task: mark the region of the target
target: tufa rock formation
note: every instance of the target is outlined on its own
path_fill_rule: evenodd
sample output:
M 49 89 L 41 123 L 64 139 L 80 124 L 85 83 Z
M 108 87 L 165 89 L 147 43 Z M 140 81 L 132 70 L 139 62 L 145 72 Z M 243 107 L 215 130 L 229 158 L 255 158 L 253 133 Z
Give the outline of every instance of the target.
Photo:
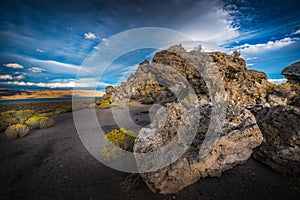
M 287 78 L 289 83 L 294 84 L 300 84 L 300 62 L 296 62 L 289 66 L 284 69 L 281 73 L 283 75 Z
M 299 66 L 300 61 L 282 70 L 282 74 L 286 75 L 288 82 L 280 85 L 272 85 L 268 95 L 268 102 L 271 106 L 256 105 L 249 108 L 255 116 L 258 124 L 264 137 L 264 140 L 261 146 L 257 148 L 254 154 L 254 158 L 268 165 L 275 170 L 284 174 L 296 176 L 300 174 L 300 107 Z
M 239 52 L 235 52 L 232 56 L 218 52 L 206 53 L 198 51 L 187 52 L 181 45 L 175 45 L 166 50 L 156 53 L 151 63 L 146 60 L 139 65 L 135 73 L 119 86 L 114 88 L 112 95 L 113 104 L 133 99 L 145 103 L 158 103 L 164 106 L 156 114 L 149 128 L 141 129 L 134 145 L 134 154 L 141 172 L 141 176 L 151 190 L 163 194 L 175 193 L 202 178 L 208 176 L 220 176 L 222 172 L 229 169 L 238 164 L 245 162 L 251 155 L 255 147 L 255 158 L 269 165 L 274 169 L 283 173 L 295 175 L 299 173 L 299 126 L 300 122 L 299 113 L 299 90 L 297 83 L 299 71 L 293 69 L 300 64 L 294 65 L 292 69 L 284 71 L 290 83 L 278 86 L 268 82 L 265 73 L 247 69 L 244 59 L 239 58 Z M 156 154 L 144 157 L 144 153 L 155 152 L 171 143 L 175 149 L 167 151 L 163 154 L 165 162 L 170 160 L 170 164 L 157 168 L 161 163 L 155 160 Z M 218 113 L 214 111 L 215 106 L 228 108 Z M 174 153 L 179 152 L 182 148 L 187 150 L 177 158 Z M 208 132 L 213 133 L 213 137 L 206 137 Z M 191 145 L 184 141 L 191 139 Z M 226 107 L 227 101 L 231 104 Z
M 259 127 L 264 137 L 264 140 L 261 146 L 256 150 L 254 154 L 254 158 L 268 165 L 272 168 L 284 174 L 291 175 L 300 175 L 300 109 L 296 107 L 285 105 L 280 105 L 272 107 L 264 107 L 258 105 L 250 109 L 254 114 L 256 118 Z
M 209 128 L 211 116 L 211 106 L 201 106 L 197 112 L 200 119 L 196 119 L 195 115 L 188 110 L 180 103 L 172 103 L 166 105 L 165 112 L 159 111 L 149 128 L 143 128 L 140 132 L 135 142 L 134 150 L 137 161 L 140 167 L 145 168 L 157 165 L 155 161 L 152 162 L 151 157 L 147 162 L 139 163 L 139 153 L 145 153 L 157 151 L 175 139 L 173 146 L 181 146 L 187 145 L 180 140 L 190 133 L 190 128 L 195 120 L 199 120 L 199 126 L 191 145 L 187 147 L 187 151 L 174 162 L 170 165 L 161 169 L 151 172 L 142 173 L 141 176 L 148 186 L 151 191 L 166 194 L 175 193 L 188 186 L 200 179 L 208 176 L 215 177 L 219 177 L 223 171 L 227 170 L 238 164 L 245 162 L 252 155 L 252 149 L 261 144 L 263 138 L 254 118 L 250 111 L 241 108 L 237 106 L 229 106 L 222 133 L 209 145 L 204 141 Z M 172 153 L 166 159 L 173 159 L 173 153 L 179 152 L 173 149 Z M 200 152 L 207 152 L 199 155 L 200 149 L 204 147 Z
M 234 57 L 220 52 L 208 53 L 209 61 L 202 60 L 199 64 L 201 69 L 197 69 L 184 57 L 195 56 L 195 51 L 187 52 L 181 45 L 175 45 L 166 50 L 161 51 L 155 54 L 151 64 L 147 61 L 142 62 L 138 67 L 135 74 L 130 76 L 126 82 L 115 88 L 116 91 L 114 101 L 119 101 L 124 98 L 137 100 L 140 101 L 151 98 L 153 102 L 162 104 L 175 101 L 177 96 L 168 89 L 168 80 L 172 79 L 172 73 L 169 71 L 169 77 L 166 77 L 167 70 L 165 68 L 170 67 L 176 71 L 179 75 L 189 83 L 191 87 L 198 96 L 198 98 L 207 103 L 210 97 L 203 74 L 211 73 L 204 67 L 212 64 L 217 66 L 221 77 L 215 76 L 210 76 L 211 82 L 220 82 L 221 78 L 228 95 L 226 99 L 232 100 L 239 106 L 250 104 L 265 103 L 266 101 L 266 91 L 270 83 L 267 80 L 267 76 L 263 73 L 252 70 L 248 70 L 244 60 L 238 57 Z M 154 67 L 160 65 L 160 68 Z

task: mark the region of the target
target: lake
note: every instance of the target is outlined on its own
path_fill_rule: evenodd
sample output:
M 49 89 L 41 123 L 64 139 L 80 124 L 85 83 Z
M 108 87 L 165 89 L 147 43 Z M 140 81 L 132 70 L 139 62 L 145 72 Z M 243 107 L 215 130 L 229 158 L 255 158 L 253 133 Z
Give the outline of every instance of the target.
M 42 102 L 50 102 L 61 101 L 72 100 L 72 97 L 66 97 L 62 98 L 31 98 L 25 99 L 9 100 L 0 100 L 0 104 L 10 104 L 21 103 L 25 103 Z M 76 97 L 75 100 L 90 100 L 94 99 L 94 97 Z

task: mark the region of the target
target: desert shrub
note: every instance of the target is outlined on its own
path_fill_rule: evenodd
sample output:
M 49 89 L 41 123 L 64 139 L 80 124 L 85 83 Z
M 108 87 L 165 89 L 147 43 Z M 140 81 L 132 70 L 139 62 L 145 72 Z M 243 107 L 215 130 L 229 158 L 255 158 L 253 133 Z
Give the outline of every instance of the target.
M 141 103 L 144 104 L 151 104 L 155 103 L 155 100 L 151 97 L 147 98 L 145 98 L 141 100 Z
M 40 116 L 34 116 L 30 118 L 25 122 L 27 124 L 30 129 L 34 129 L 39 128 L 39 120 Z
M 135 108 L 135 107 L 134 103 L 130 102 L 128 104 L 128 108 Z
M 53 125 L 54 123 L 53 119 L 47 118 L 49 117 L 41 116 L 34 116 L 30 118 L 25 122 L 27 124 L 30 129 L 43 128 L 47 128 Z
M 159 102 L 160 105 L 164 105 L 173 101 L 169 98 L 163 98 L 163 99 L 159 101 Z
M 105 135 L 104 138 L 105 145 L 102 149 L 101 153 L 105 160 L 110 161 L 110 160 L 114 160 L 120 157 L 122 153 L 119 149 L 120 148 L 127 151 L 132 151 L 133 149 L 134 142 L 136 138 L 136 134 L 132 131 L 124 129 L 125 128 L 121 128 L 118 130 L 114 130 Z
M 54 120 L 50 118 L 45 117 L 41 117 L 40 120 L 40 128 L 46 128 L 50 127 L 54 125 Z
M 26 136 L 29 132 L 29 129 L 27 125 L 21 124 L 15 124 L 13 125 L 12 125 L 6 128 L 5 133 L 7 137 L 7 138 L 12 139 L 13 139 Z
M 28 110 L 29 109 L 25 110 L 17 110 L 19 111 L 13 110 L 2 112 L 0 114 L 0 121 L 1 123 L 0 128 L 0 132 L 4 131 L 7 127 L 12 125 L 15 124 L 24 124 L 27 119 L 35 115 L 39 115 L 38 114 L 37 112 L 33 110 Z
M 114 102 L 111 104 L 111 107 L 115 107 L 119 109 L 124 109 L 125 107 L 126 106 L 122 103 L 118 103 Z
M 27 109 L 28 110 L 20 110 L 15 112 L 15 118 L 16 118 L 20 121 L 18 122 L 23 124 L 28 118 L 29 118 L 35 115 L 39 115 L 38 114 L 36 111 Z
M 63 111 L 66 112 L 72 112 L 72 106 L 67 106 L 65 110 Z
M 112 99 L 112 97 L 107 98 L 109 99 L 103 99 L 101 103 L 100 108 L 105 109 L 107 109 L 111 107 Z

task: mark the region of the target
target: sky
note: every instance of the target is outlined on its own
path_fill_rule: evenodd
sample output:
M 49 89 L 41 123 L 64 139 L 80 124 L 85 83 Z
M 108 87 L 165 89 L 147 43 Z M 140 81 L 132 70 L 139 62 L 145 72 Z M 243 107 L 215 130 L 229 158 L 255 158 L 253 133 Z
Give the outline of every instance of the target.
M 59 0 L 1 0 L 0 7 L 0 87 L 19 90 L 70 89 L 74 87 L 77 73 L 83 62 L 97 47 L 101 43 L 109 47 L 109 38 L 121 32 L 135 28 L 148 27 L 161 27 L 178 31 L 201 44 L 205 51 L 221 51 L 230 53 L 234 50 L 239 50 L 246 61 L 248 68 L 265 72 L 271 80 L 280 80 L 284 77 L 279 73 L 287 66 L 300 60 L 300 1 L 296 0 L 291 1 L 239 0 L 132 0 Z M 97 82 L 98 89 L 102 89 L 111 84 L 117 85 L 136 69 L 137 65 L 145 59 L 151 60 L 157 49 L 141 49 L 119 57 Z M 77 79 L 77 87 L 88 88 L 87 78 Z

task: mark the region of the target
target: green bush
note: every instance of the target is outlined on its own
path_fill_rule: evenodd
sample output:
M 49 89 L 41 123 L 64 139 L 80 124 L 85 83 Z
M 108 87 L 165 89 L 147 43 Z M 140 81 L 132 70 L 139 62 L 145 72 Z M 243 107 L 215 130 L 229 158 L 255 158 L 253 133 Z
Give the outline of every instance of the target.
M 110 161 L 110 160 L 114 160 L 120 157 L 121 157 L 122 153 L 119 149 L 120 148 L 126 151 L 132 151 L 133 149 L 134 142 L 136 138 L 136 134 L 132 131 L 124 129 L 125 128 L 121 128 L 118 130 L 114 130 L 105 135 L 104 138 L 105 145 L 102 149 L 101 153 L 105 160 Z
M 5 133 L 7 137 L 8 138 L 10 139 L 14 139 L 26 136 L 29 133 L 29 129 L 27 125 L 21 124 L 15 124 L 13 125 L 12 125 L 6 128 Z
M 5 134 L 6 134 L 8 138 L 12 139 L 22 137 L 28 134 L 30 129 L 43 128 L 47 128 L 53 125 L 54 123 L 53 119 L 51 119 L 45 116 L 39 115 L 36 111 L 32 110 L 20 110 L 18 111 L 14 110 L 10 110 L 12 111 L 8 111 L 0 113 L 0 130 L 1 132 L 5 130 Z
M 151 104 L 155 103 L 155 100 L 151 97 L 143 99 L 141 101 L 142 104 Z
M 53 125 L 54 123 L 53 119 L 47 118 L 49 117 L 41 116 L 34 116 L 30 118 L 25 122 L 27 124 L 30 129 L 34 129 L 38 128 L 42 129 L 43 128 L 47 128 Z
M 8 126 L 15 124 L 24 124 L 27 119 L 35 115 L 39 115 L 38 114 L 37 112 L 33 110 L 28 110 L 28 109 L 26 110 L 17 110 L 19 111 L 14 110 L 3 112 L 0 113 L 0 123 L 1 121 L 0 128 L 0 132 L 4 131 Z
M 101 103 L 100 108 L 105 109 L 107 109 L 111 107 L 112 99 L 112 97 L 107 98 L 109 99 L 103 99 Z
M 41 117 L 40 120 L 40 127 L 38 128 L 42 128 L 41 129 L 50 127 L 54 125 L 54 120 L 50 118 L 45 117 Z

